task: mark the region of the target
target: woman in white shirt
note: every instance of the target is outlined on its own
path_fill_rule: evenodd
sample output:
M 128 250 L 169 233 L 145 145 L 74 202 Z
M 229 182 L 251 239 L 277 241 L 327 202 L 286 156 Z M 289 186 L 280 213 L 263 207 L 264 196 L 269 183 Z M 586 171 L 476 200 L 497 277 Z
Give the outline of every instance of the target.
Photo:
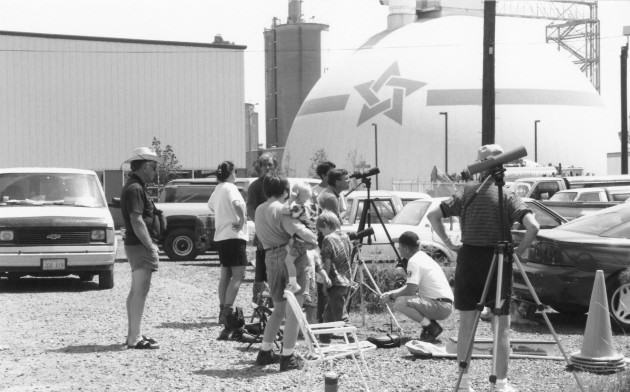
M 246 207 L 244 199 L 235 184 L 236 173 L 233 162 L 224 161 L 217 168 L 216 175 L 219 182 L 208 202 L 209 210 L 215 215 L 215 228 L 214 241 L 218 251 L 221 268 L 221 273 L 218 291 L 220 306 L 219 323 L 224 325 L 224 329 L 219 336 L 218 340 L 224 340 L 228 338 L 231 332 L 226 324 L 226 316 L 233 311 L 232 307 L 245 274 L 245 269 L 247 264 L 246 245 L 248 237 L 246 221 Z

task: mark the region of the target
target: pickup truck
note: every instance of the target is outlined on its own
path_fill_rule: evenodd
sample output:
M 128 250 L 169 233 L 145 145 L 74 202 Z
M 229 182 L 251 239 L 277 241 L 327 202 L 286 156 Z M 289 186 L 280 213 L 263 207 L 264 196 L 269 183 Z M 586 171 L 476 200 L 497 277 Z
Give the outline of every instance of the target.
M 580 176 L 558 177 L 532 177 L 516 179 L 511 186 L 511 190 L 521 197 L 526 197 L 538 200 L 548 200 L 557 192 L 569 189 L 599 187 L 622 186 L 626 186 L 630 185 L 630 175 L 611 175 L 607 176 Z
M 617 187 L 606 187 L 578 188 L 560 191 L 556 193 L 548 200 L 543 201 L 543 204 L 555 211 L 566 219 L 570 220 L 597 211 L 601 209 L 610 207 L 623 202 L 630 197 L 630 186 L 619 186 Z
M 167 183 L 161 193 L 156 207 L 162 211 L 167 223 L 166 233 L 160 246 L 170 259 L 176 261 L 193 260 L 200 254 L 213 249 L 214 225 L 214 217 L 210 212 L 207 202 L 218 183 L 216 177 L 196 179 L 176 179 Z M 237 178 L 235 183 L 245 200 L 247 200 L 247 188 L 257 178 L 249 177 L 247 178 Z M 255 231 L 253 217 L 249 217 L 247 224 L 251 244 Z M 319 180 L 303 178 L 288 178 L 291 183 L 298 181 L 306 182 L 312 186 L 320 182 Z

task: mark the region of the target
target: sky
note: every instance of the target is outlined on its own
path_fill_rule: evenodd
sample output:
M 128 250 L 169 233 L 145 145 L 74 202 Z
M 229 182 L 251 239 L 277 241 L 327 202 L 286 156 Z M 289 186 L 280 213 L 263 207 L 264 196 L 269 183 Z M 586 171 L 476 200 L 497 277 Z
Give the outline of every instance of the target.
M 264 51 L 263 30 L 271 26 L 274 17 L 280 18 L 280 23 L 286 23 L 289 0 L 26 0 L 0 0 L 0 30 L 126 38 L 200 42 L 212 42 L 216 34 L 221 34 L 224 40 L 247 46 L 245 53 L 245 102 L 256 104 L 260 115 L 259 124 L 264 128 Z M 340 63 L 371 36 L 385 29 L 387 24 L 388 7 L 381 5 L 378 0 L 304 0 L 302 8 L 304 20 L 328 24 L 330 29 L 322 34 L 322 68 L 324 72 Z M 630 0 L 599 0 L 599 13 L 601 24 L 602 95 L 611 108 L 619 113 L 619 48 L 627 41 L 622 35 L 622 26 L 630 26 Z M 482 4 L 480 0 L 465 0 L 467 4 Z M 461 2 L 464 0 L 443 0 L 447 2 Z M 264 140 L 264 133 L 262 128 L 260 137 Z

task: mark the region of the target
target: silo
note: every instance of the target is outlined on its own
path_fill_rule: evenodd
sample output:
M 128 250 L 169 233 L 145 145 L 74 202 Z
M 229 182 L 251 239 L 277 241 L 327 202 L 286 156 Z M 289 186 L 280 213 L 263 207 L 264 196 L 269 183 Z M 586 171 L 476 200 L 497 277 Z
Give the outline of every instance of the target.
M 281 147 L 285 145 L 291 126 L 300 106 L 313 86 L 321 76 L 321 32 L 327 30 L 328 26 L 324 24 L 302 22 L 299 0 L 290 0 L 289 5 L 289 16 L 287 24 L 278 24 L 275 18 L 272 27 L 264 32 L 265 50 L 265 70 L 266 140 L 267 146 Z
M 474 161 L 481 139 L 482 53 L 483 19 L 477 15 L 459 14 L 420 19 L 413 23 L 378 33 L 357 50 L 339 67 L 330 69 L 313 88 L 297 114 L 286 147 L 282 164 L 285 171 L 295 176 L 307 176 L 313 159 L 322 155 L 349 170 L 375 165 L 376 154 L 380 170 L 379 187 L 391 189 L 396 180 L 428 181 L 433 165 L 443 170 L 447 161 L 450 173 L 458 172 Z M 537 19 L 496 17 L 496 141 L 506 149 L 524 146 L 529 150 L 528 160 L 533 158 L 536 131 L 539 163 L 583 166 L 588 173 L 605 174 L 606 152 L 614 150 L 616 130 L 599 95 L 579 69 L 554 48 L 544 43 L 545 21 Z M 447 113 L 448 126 L 446 130 L 445 117 L 442 113 Z

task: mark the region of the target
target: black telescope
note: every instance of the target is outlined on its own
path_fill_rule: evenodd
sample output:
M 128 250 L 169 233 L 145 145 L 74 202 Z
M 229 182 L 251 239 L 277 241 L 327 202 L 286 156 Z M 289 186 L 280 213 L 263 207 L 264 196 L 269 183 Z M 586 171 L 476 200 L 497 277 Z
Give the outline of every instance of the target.
M 505 163 L 511 162 L 521 158 L 527 156 L 526 148 L 522 146 L 515 149 L 508 151 L 502 153 L 498 155 L 489 157 L 488 159 L 468 165 L 466 170 L 463 172 L 467 172 L 470 175 L 472 175 L 492 169 L 501 165 Z
M 380 173 L 380 169 L 377 167 L 370 169 L 366 171 L 356 171 L 349 175 L 349 178 L 363 179 Z
M 371 235 L 374 234 L 374 230 L 371 226 L 366 229 L 362 230 L 355 233 L 348 233 L 349 238 L 354 241 L 355 240 L 359 240 L 363 239 L 363 238 Z

